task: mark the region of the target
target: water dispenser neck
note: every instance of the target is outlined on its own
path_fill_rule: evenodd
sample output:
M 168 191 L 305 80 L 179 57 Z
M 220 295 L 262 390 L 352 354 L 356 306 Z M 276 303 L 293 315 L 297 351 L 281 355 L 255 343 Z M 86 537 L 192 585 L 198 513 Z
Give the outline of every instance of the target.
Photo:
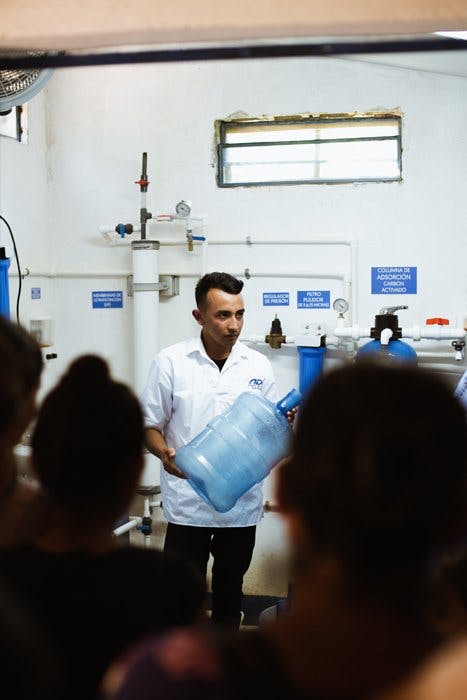
M 289 411 L 296 407 L 300 403 L 302 399 L 302 395 L 298 390 L 294 388 L 287 393 L 280 401 L 276 403 L 276 407 L 284 416 Z

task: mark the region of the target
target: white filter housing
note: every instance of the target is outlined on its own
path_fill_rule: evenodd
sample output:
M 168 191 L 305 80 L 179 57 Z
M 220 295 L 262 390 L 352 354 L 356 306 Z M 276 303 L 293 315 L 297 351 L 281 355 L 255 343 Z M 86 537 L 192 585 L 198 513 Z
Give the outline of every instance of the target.
M 157 331 L 158 329 L 159 293 L 158 260 L 159 241 L 150 240 L 132 241 L 133 265 L 133 296 L 134 382 L 135 390 L 138 395 L 142 393 L 148 374 L 150 365 L 158 349 Z
M 133 271 L 133 334 L 134 356 L 134 385 L 137 396 L 141 395 L 147 379 L 151 363 L 158 350 L 159 285 L 158 266 L 158 258 L 159 242 L 152 240 L 132 241 Z M 145 467 L 142 477 L 142 485 L 147 486 L 160 483 L 159 471 L 160 467 L 160 461 L 148 452 L 145 456 Z

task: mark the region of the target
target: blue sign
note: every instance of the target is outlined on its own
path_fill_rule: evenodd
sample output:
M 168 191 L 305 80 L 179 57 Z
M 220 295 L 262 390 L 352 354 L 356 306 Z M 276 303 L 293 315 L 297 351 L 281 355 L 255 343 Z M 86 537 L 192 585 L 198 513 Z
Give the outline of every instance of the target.
M 40 299 L 41 297 L 41 288 L 36 287 L 32 287 L 31 290 L 31 299 Z
M 289 306 L 289 292 L 263 292 L 263 306 Z
M 330 290 L 308 290 L 306 291 L 297 291 L 297 308 L 303 308 L 307 309 L 318 308 L 330 308 Z
M 92 291 L 92 308 L 123 308 L 123 291 Z
M 417 267 L 372 267 L 371 288 L 371 293 L 374 294 L 396 295 L 401 294 L 417 294 Z

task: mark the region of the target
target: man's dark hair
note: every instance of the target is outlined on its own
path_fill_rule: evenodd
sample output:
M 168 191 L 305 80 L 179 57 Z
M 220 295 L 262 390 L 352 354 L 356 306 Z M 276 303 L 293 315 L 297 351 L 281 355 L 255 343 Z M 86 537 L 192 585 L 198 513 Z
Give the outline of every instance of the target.
M 199 308 L 203 306 L 206 300 L 207 294 L 210 289 L 220 289 L 229 294 L 239 295 L 243 287 L 243 282 L 240 280 L 227 273 L 219 272 L 213 272 L 204 275 L 197 283 L 195 291 L 195 296 L 197 307 Z

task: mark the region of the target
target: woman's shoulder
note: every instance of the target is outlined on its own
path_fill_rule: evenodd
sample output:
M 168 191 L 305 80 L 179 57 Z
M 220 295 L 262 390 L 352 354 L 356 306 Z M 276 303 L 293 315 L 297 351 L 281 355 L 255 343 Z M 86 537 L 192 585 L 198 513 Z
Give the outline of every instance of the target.
M 163 635 L 147 639 L 131 649 L 112 666 L 105 676 L 103 684 L 104 698 L 111 700 L 129 700 L 138 698 L 140 691 L 144 689 L 143 697 L 148 699 L 168 696 L 174 700 L 197 699 L 209 700 L 221 696 L 218 691 L 222 685 L 222 662 L 218 652 L 209 637 L 203 630 L 186 628 L 173 630 Z
M 162 697 L 169 697 L 174 700 L 235 700 L 256 699 L 265 693 L 270 697 L 284 698 L 284 684 L 277 682 L 276 666 L 273 653 L 266 639 L 258 632 L 243 632 L 233 633 L 217 632 L 210 628 L 175 629 L 164 635 L 148 639 L 129 652 L 109 670 L 104 682 L 105 698 L 109 700 L 132 700 L 141 697 L 150 700 Z M 143 688 L 145 693 L 139 696 Z

